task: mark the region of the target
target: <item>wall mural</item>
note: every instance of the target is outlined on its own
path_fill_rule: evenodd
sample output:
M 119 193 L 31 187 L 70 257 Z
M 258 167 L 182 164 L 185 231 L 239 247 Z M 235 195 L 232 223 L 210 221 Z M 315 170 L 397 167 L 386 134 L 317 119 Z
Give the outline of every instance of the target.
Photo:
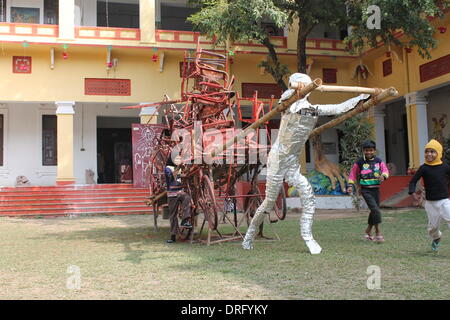
M 443 131 L 447 124 L 447 116 L 446 114 L 442 114 L 440 118 L 433 117 L 432 120 L 434 125 L 433 134 L 433 138 L 440 142 L 443 146 L 445 141 Z
M 149 179 L 146 173 L 150 160 L 151 153 L 155 149 L 157 142 L 155 138 L 160 135 L 164 127 L 162 124 L 132 124 L 132 139 L 133 183 L 134 187 L 149 187 Z
M 11 22 L 16 23 L 26 23 L 39 24 L 40 22 L 40 9 L 38 8 L 15 7 L 14 7 L 11 7 Z

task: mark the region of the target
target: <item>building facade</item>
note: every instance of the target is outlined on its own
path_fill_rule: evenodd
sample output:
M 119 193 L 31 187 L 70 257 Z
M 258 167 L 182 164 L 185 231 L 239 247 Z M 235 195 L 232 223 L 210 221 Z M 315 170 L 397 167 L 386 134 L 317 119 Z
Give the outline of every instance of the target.
M 184 19 L 195 10 L 188 7 L 185 0 L 114 0 L 104 1 L 70 0 L 0 0 L 0 68 L 2 75 L 0 82 L 0 186 L 13 186 L 19 176 L 26 176 L 32 185 L 86 184 L 86 170 L 92 170 L 98 183 L 118 183 L 120 165 L 131 163 L 131 123 L 161 122 L 161 115 L 155 116 L 152 107 L 137 109 L 121 109 L 121 107 L 161 101 L 165 94 L 172 99 L 180 98 L 180 66 L 186 51 L 193 51 L 199 38 L 202 48 L 224 52 L 226 48 L 214 45 L 214 39 L 208 39 L 194 32 Z M 444 18 L 432 20 L 437 27 L 436 38 L 440 45 L 431 52 L 432 60 L 423 59 L 415 52 L 397 49 L 388 55 L 384 47 L 370 50 L 362 58 L 348 54 L 338 32 L 317 28 L 306 45 L 311 78 L 323 78 L 327 84 L 354 85 L 385 88 L 395 86 L 400 94 L 373 109 L 369 114 L 375 123 L 377 143 L 382 156 L 395 167 L 396 174 L 403 175 L 423 162 L 423 147 L 429 138 L 437 136 L 449 137 L 450 129 L 447 120 L 449 111 L 450 79 L 450 14 Z M 271 76 L 257 65 L 266 58 L 265 48 L 255 43 L 233 43 L 232 47 L 234 54 L 230 60 L 231 72 L 237 78 L 234 88 L 243 97 L 256 88 L 262 98 L 278 90 Z M 273 41 L 282 60 L 294 71 L 296 64 L 296 30 L 278 30 L 268 23 L 268 27 L 273 28 Z M 327 145 L 327 157 L 333 162 L 338 162 L 338 133 L 333 129 L 322 134 L 322 142 Z M 334 94 L 312 93 L 312 103 L 334 103 L 350 98 L 350 94 Z M 355 77 L 355 71 L 362 62 L 370 71 L 367 78 Z M 314 167 L 313 157 L 308 157 L 305 168 Z

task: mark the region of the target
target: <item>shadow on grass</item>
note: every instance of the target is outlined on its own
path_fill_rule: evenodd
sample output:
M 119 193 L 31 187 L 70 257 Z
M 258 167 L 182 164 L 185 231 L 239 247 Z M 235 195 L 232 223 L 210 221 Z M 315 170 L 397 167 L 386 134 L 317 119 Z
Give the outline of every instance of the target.
M 48 233 L 36 239 L 41 240 L 52 236 L 58 240 L 75 241 L 85 240 L 94 242 L 119 244 L 126 255 L 121 260 L 145 267 L 154 267 L 153 261 L 157 260 L 165 274 L 172 274 L 175 282 L 177 274 L 181 275 L 189 271 L 187 282 L 195 281 L 196 277 L 205 277 L 215 279 L 228 279 L 233 283 L 241 283 L 248 286 L 262 288 L 263 294 L 270 292 L 274 298 L 290 297 L 299 299 L 310 298 L 340 299 L 377 298 L 405 298 L 405 292 L 413 291 L 422 298 L 428 298 L 427 292 L 433 289 L 433 281 L 437 281 L 441 287 L 436 295 L 445 293 L 445 272 L 432 263 L 442 264 L 449 260 L 449 248 L 443 247 L 443 252 L 433 253 L 429 247 L 425 229 L 422 224 L 424 218 L 422 212 L 413 212 L 386 216 L 394 218 L 383 223 L 383 232 L 387 241 L 379 245 L 362 240 L 361 236 L 366 224 L 366 217 L 360 217 L 331 220 L 316 221 L 313 226 L 315 237 L 323 248 L 323 253 L 315 256 L 310 255 L 300 235 L 298 221 L 294 220 L 273 224 L 274 229 L 281 236 L 281 241 L 257 240 L 253 251 L 242 250 L 240 241 L 229 242 L 212 245 L 182 243 L 170 244 L 165 243 L 170 228 L 161 226 L 158 232 L 154 231 L 152 226 L 138 227 L 129 225 L 120 227 L 112 226 L 65 232 Z M 367 274 L 366 270 L 369 265 L 379 265 L 387 280 L 383 282 L 384 289 L 376 294 L 366 289 Z M 421 274 L 426 281 L 414 285 L 415 274 Z M 272 235 L 267 228 L 267 235 Z M 262 296 L 255 295 L 256 300 Z M 264 294 L 263 298 L 270 298 Z
M 162 243 L 169 232 L 169 228 L 160 227 L 158 232 L 155 232 L 148 227 L 105 227 L 86 230 L 82 230 L 67 232 L 67 231 L 59 233 L 47 233 L 43 236 L 29 239 L 34 240 L 42 240 L 51 237 L 63 241 L 71 241 L 84 240 L 93 241 L 99 243 L 114 243 L 121 244 L 126 255 L 124 259 L 119 261 L 127 261 L 135 264 L 139 264 L 143 261 L 142 256 L 147 253 L 148 253 L 151 248 L 151 244 Z M 135 249 L 145 246 L 148 249 Z

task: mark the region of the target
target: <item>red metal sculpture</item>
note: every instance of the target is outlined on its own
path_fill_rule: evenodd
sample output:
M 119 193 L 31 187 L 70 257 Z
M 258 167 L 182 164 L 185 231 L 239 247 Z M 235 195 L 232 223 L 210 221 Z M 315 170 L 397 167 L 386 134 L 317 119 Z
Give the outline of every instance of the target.
M 156 227 L 158 207 L 165 203 L 165 183 L 164 168 L 168 157 L 175 152 L 179 152 L 183 162 L 179 167 L 184 188 L 191 195 L 193 212 L 191 224 L 201 228 L 197 233 L 199 240 L 206 222 L 208 229 L 207 244 L 211 243 L 211 234 L 213 230 L 219 236 L 215 241 L 224 241 L 243 238 L 239 228 L 243 221 L 249 222 L 251 216 L 262 201 L 263 194 L 258 187 L 258 175 L 264 166 L 258 154 L 267 155 L 270 144 L 270 132 L 267 121 L 244 139 L 206 161 L 211 151 L 236 135 L 236 113 L 243 125 L 251 124 L 265 114 L 264 102 L 258 99 L 257 92 L 251 97 L 239 97 L 233 89 L 234 77 L 229 75 L 228 65 L 229 61 L 226 55 L 204 50 L 197 44 L 197 50 L 192 58 L 186 51 L 182 67 L 181 100 L 171 100 L 166 95 L 162 102 L 153 104 L 134 106 L 125 108 L 140 108 L 154 105 L 158 111 L 163 112 L 163 121 L 165 129 L 157 139 L 156 147 L 152 153 L 148 167 L 150 197 L 148 203 L 154 206 L 155 222 Z M 280 194 L 278 204 L 269 216 L 271 223 L 285 218 L 286 212 L 285 194 L 284 190 Z M 234 235 L 226 236 L 219 231 L 219 216 L 222 212 L 221 222 L 228 222 L 234 226 Z M 246 101 L 251 103 L 252 118 L 243 118 L 241 104 Z M 236 187 L 238 180 L 245 177 L 250 185 L 250 189 L 240 193 Z M 193 230 L 180 227 L 180 238 L 194 240 Z M 269 102 L 268 109 L 272 110 L 273 98 Z M 238 208 L 243 214 L 238 222 Z M 253 162 L 249 160 L 250 155 L 256 155 Z M 269 143 L 259 143 L 262 137 Z M 203 215 L 201 226 L 197 218 Z M 230 213 L 234 219 L 229 218 Z

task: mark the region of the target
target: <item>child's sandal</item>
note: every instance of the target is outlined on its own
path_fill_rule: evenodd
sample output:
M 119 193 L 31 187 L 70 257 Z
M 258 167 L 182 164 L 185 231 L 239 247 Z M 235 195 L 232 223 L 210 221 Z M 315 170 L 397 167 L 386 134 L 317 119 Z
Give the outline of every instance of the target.
M 376 242 L 381 243 L 385 241 L 385 240 L 383 236 L 376 236 L 374 240 Z
M 370 241 L 374 240 L 374 238 L 369 234 L 365 234 L 364 237 L 364 239 Z

